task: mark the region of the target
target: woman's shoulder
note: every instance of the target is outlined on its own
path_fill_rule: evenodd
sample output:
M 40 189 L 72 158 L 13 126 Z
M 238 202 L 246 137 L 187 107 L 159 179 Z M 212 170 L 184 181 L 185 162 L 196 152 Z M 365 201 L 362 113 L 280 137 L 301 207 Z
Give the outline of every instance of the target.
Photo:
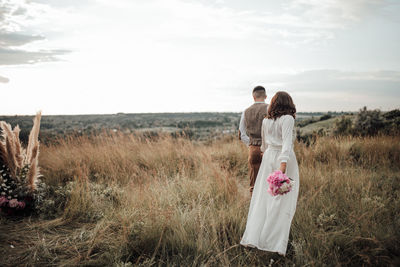
M 279 118 L 282 120 L 294 120 L 294 117 L 292 115 L 286 114 L 287 115 L 283 115 Z
M 294 119 L 295 120 L 293 116 L 291 115 L 287 114 L 282 116 L 278 119 L 283 123 L 294 123 Z

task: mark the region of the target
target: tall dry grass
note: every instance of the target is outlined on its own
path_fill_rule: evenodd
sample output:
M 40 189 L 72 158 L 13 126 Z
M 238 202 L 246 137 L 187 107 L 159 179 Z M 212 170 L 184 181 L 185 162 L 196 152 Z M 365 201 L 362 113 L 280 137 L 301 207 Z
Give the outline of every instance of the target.
M 301 184 L 296 214 L 292 225 L 287 257 L 283 258 L 271 253 L 245 248 L 238 245 L 245 226 L 249 201 L 247 170 L 247 150 L 239 141 L 232 139 L 216 141 L 207 145 L 195 143 L 183 138 L 161 137 L 153 140 L 127 135 L 110 134 L 92 137 L 85 136 L 70 138 L 42 148 L 40 162 L 46 183 L 53 187 L 61 186 L 70 188 L 62 214 L 56 220 L 45 220 L 21 221 L 19 229 L 3 220 L 3 229 L 9 232 L 0 236 L 15 243 L 17 248 L 4 256 L 3 261 L 6 266 L 16 262 L 24 264 L 56 266 L 84 265 L 123 266 L 135 265 L 142 266 L 164 265 L 181 266 L 203 265 L 210 266 L 261 266 L 265 265 L 282 266 L 292 265 L 301 266 L 369 266 L 393 266 L 399 263 L 400 191 L 400 137 L 356 138 L 320 138 L 313 146 L 307 147 L 297 143 L 295 148 L 299 163 Z

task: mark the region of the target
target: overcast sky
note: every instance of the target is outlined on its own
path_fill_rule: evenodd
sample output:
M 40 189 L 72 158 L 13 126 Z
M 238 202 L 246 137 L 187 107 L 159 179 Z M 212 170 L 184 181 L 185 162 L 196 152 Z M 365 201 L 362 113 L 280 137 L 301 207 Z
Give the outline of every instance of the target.
M 277 90 L 285 90 L 292 95 L 298 111 L 354 111 L 364 106 L 385 110 L 400 108 L 400 1 L 394 0 L 146 0 L 0 0 L 0 92 L 3 100 L 0 106 L 0 114 L 33 114 L 40 109 L 46 114 L 77 114 L 135 112 L 172 112 L 241 111 L 252 103 L 251 89 L 258 84 L 266 87 L 269 100 Z

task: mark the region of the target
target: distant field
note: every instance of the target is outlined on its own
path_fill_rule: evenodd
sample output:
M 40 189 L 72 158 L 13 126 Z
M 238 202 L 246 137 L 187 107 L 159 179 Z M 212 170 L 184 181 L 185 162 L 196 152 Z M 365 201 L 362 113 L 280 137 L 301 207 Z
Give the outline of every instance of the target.
M 206 140 L 210 138 L 222 137 L 227 134 L 237 133 L 241 113 L 140 113 L 136 114 L 122 113 L 117 114 L 91 115 L 47 115 L 42 116 L 40 138 L 42 142 L 47 142 L 61 136 L 99 133 L 103 130 L 112 130 L 120 132 L 131 133 L 136 132 L 153 134 L 157 132 L 180 133 L 186 132 L 185 134 L 196 140 Z M 18 124 L 21 128 L 21 132 L 20 136 L 23 141 L 27 140 L 29 132 L 32 126 L 32 122 L 33 116 L 0 116 L 0 121 L 3 120 L 14 126 Z M 317 119 L 327 113 L 318 112 L 312 113 L 300 113 L 297 113 L 297 121 L 302 121 L 312 119 Z M 314 127 L 310 125 L 302 130 L 307 132 L 314 128 L 322 127 L 328 126 L 327 122 Z M 336 116 L 342 113 L 329 113 Z

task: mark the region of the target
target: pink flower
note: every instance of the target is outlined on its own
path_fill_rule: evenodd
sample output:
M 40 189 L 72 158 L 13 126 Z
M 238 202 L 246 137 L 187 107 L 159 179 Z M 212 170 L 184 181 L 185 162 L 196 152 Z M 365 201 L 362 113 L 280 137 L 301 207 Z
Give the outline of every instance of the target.
M 24 209 L 26 205 L 24 201 L 19 201 L 17 207 L 19 209 Z
M 3 196 L 1 197 L 0 198 L 0 206 L 4 206 L 8 201 L 9 200 L 5 197 Z
M 18 200 L 16 199 L 11 199 L 9 202 L 9 207 L 12 208 L 16 208 L 18 205 Z

